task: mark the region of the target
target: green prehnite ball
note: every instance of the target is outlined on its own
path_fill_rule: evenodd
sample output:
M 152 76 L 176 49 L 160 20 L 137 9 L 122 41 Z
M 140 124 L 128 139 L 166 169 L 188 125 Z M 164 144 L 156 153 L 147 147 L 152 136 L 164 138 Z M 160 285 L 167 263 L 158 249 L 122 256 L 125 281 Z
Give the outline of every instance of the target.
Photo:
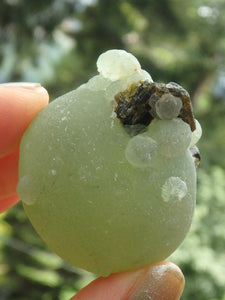
M 190 127 L 181 118 L 165 119 L 156 119 L 143 131 L 133 136 L 128 134 L 124 127 L 114 113 L 113 102 L 109 95 L 120 91 L 134 80 L 151 80 L 150 75 L 143 71 L 132 55 L 120 50 L 114 50 L 103 53 L 107 57 L 100 58 L 98 62 L 101 73 L 77 89 L 58 98 L 41 111 L 28 128 L 23 137 L 20 149 L 19 176 L 18 193 L 23 203 L 25 211 L 34 227 L 50 249 L 71 264 L 99 275 L 107 276 L 112 273 L 131 269 L 165 259 L 180 245 L 189 230 L 194 213 L 196 190 L 196 170 L 189 147 L 193 137 Z M 114 74 L 107 72 L 108 68 L 113 70 L 112 59 L 119 55 L 120 64 L 124 54 L 124 61 L 122 72 L 116 64 Z M 127 62 L 129 66 L 127 77 L 124 70 Z

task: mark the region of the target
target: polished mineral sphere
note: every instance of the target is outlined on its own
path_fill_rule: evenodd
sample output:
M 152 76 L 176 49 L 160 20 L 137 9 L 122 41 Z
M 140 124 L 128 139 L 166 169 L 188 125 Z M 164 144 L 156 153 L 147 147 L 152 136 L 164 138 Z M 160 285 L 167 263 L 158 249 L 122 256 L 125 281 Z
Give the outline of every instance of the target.
M 70 264 L 100 275 L 106 276 L 111 273 L 127 270 L 165 259 L 181 244 L 189 229 L 195 208 L 196 174 L 194 163 L 188 148 L 192 138 L 192 134 L 188 124 L 177 118 L 170 120 L 154 120 L 145 131 L 131 137 L 113 114 L 111 99 L 107 99 L 107 90 L 112 82 L 101 76 L 97 89 L 88 83 L 54 101 L 41 111 L 31 124 L 23 137 L 21 145 L 18 192 L 23 202 L 24 208 L 35 229 L 52 250 Z

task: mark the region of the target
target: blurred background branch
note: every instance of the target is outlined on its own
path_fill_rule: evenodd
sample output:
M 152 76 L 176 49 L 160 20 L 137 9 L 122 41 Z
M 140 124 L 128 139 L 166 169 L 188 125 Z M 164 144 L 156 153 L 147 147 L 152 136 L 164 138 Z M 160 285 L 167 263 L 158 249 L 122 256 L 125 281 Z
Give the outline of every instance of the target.
M 146 0 L 117 0 L 41 0 L 37 1 L 19 0 L 0 0 L 0 82 L 17 81 L 30 81 L 39 82 L 49 90 L 51 100 L 60 95 L 75 88 L 97 73 L 95 63 L 99 54 L 110 48 L 121 48 L 133 53 L 156 82 L 164 82 L 174 81 L 185 87 L 189 92 L 193 102 L 195 114 L 203 128 L 203 136 L 199 144 L 202 155 L 202 162 L 198 174 L 198 189 L 196 214 L 191 231 L 181 247 L 172 255 L 171 260 L 181 266 L 186 278 L 186 286 L 182 300 L 225 300 L 225 220 L 224 216 L 225 198 L 225 133 L 224 128 L 225 106 L 225 0 L 166 0 L 162 1 Z M 39 299 L 46 300 L 67 300 L 78 290 L 95 276 L 69 266 L 49 251 L 34 231 L 27 219 L 20 203 L 8 212 L 0 215 L 0 300 L 11 300 Z

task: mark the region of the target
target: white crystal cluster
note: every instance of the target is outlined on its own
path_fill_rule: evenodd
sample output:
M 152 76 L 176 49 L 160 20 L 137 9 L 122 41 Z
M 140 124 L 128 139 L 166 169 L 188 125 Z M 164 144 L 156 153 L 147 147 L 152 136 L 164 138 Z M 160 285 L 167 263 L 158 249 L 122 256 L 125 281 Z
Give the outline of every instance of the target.
M 161 120 L 154 120 L 147 128 L 145 132 L 131 137 L 127 144 L 125 151 L 125 156 L 128 162 L 133 166 L 137 168 L 154 170 L 158 172 L 162 168 L 166 169 L 167 161 L 186 154 L 187 151 L 197 143 L 202 133 L 200 123 L 195 119 L 196 126 L 196 130 L 192 132 L 189 125 L 180 118 L 177 118 L 179 114 L 183 104 L 180 98 L 169 94 L 164 94 L 156 103 L 155 109 L 158 116 Z M 125 90 L 132 84 L 146 81 L 153 82 L 149 73 L 142 69 L 140 64 L 136 58 L 131 54 L 123 50 L 113 50 L 109 50 L 100 55 L 97 61 L 97 67 L 99 74 L 90 79 L 87 84 L 81 86 L 94 91 L 104 91 L 106 100 L 113 100 L 116 94 Z M 186 183 L 180 178 L 175 176 L 171 176 L 168 171 L 168 177 L 162 185 L 162 199 L 166 202 L 176 199 L 181 200 L 186 194 Z M 113 116 L 116 118 L 115 112 Z
M 152 79 L 149 73 L 142 69 L 137 59 L 133 55 L 123 50 L 112 49 L 114 50 L 109 50 L 100 55 L 97 61 L 97 67 L 99 74 L 93 77 L 85 84 L 80 87 L 87 88 L 94 91 L 104 91 L 107 99 L 111 101 L 116 94 L 127 89 L 127 87 L 133 83 L 136 83 L 147 80 L 152 83 Z
M 98 71 L 103 77 L 111 80 L 112 81 L 118 80 L 125 77 L 129 76 L 137 72 L 141 72 L 141 67 L 138 61 L 133 55 L 129 53 L 124 50 L 109 50 L 100 55 L 97 61 L 97 67 Z

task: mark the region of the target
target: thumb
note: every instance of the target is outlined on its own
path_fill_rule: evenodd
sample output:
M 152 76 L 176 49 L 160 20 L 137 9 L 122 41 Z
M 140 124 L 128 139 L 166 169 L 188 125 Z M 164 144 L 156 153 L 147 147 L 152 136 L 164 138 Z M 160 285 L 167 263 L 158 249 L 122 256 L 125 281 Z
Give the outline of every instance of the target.
M 154 300 L 178 300 L 183 292 L 184 284 L 184 277 L 180 269 L 173 263 L 164 261 L 150 266 L 143 267 L 139 269 L 115 274 L 113 274 L 105 278 L 101 277 L 95 280 L 79 292 L 72 298 L 69 300 L 136 300 L 145 300 L 149 299 Z
M 0 84 L 0 212 L 4 211 L 19 201 L 19 197 L 16 193 L 16 187 L 18 179 L 18 167 L 19 153 L 18 148 L 22 135 L 32 120 L 38 113 L 42 109 L 48 104 L 49 97 L 47 91 L 37 83 L 9 83 L 5 84 Z
M 47 92 L 40 84 L 36 83 L 9 83 L 5 84 L 0 84 L 0 158 L 5 156 L 10 153 L 14 151 L 19 145 L 20 140 L 24 132 L 32 120 L 37 114 L 40 110 L 44 108 L 48 103 L 49 97 Z

